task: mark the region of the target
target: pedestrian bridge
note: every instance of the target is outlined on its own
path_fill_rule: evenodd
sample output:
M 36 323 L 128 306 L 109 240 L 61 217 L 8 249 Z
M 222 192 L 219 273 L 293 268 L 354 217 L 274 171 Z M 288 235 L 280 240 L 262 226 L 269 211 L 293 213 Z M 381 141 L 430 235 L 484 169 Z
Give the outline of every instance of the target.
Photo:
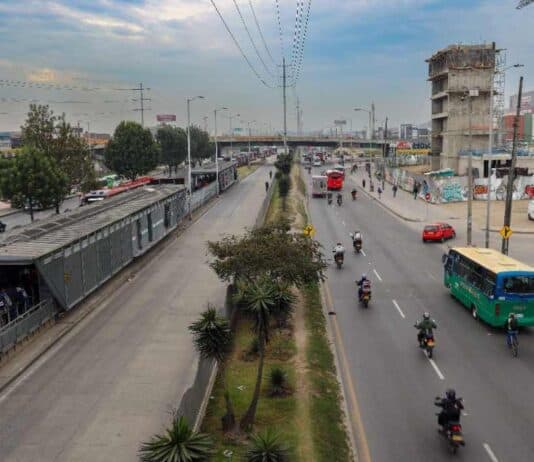
M 291 147 L 304 146 L 312 146 L 331 147 L 336 148 L 340 146 L 358 148 L 376 148 L 381 149 L 385 140 L 363 140 L 358 138 L 342 137 L 314 136 L 287 136 L 287 145 Z M 217 137 L 217 142 L 221 147 L 234 146 L 239 146 L 241 147 L 248 146 L 249 143 L 254 146 L 283 146 L 284 142 L 282 135 L 271 136 L 263 135 L 241 136 L 230 136 L 226 135 Z

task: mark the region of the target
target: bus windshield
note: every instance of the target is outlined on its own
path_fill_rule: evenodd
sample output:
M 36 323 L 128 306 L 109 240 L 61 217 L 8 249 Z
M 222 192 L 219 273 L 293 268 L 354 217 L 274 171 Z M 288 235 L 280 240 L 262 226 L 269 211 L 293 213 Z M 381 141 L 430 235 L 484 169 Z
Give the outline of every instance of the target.
M 503 287 L 505 293 L 522 294 L 534 294 L 534 276 L 508 276 L 503 279 Z

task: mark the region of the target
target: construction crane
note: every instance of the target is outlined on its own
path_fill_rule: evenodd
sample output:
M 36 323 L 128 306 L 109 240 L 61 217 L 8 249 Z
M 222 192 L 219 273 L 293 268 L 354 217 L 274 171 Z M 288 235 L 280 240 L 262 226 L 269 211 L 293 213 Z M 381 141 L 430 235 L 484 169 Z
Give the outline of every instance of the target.
M 532 3 L 534 3 L 534 0 L 520 0 L 519 4 L 517 5 L 516 9 L 520 9 Z

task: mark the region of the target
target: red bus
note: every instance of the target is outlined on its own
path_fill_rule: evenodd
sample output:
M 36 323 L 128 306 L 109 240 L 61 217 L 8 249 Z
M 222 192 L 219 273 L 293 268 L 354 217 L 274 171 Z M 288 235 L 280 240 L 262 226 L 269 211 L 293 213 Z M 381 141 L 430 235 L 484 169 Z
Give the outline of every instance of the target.
M 112 188 L 105 188 L 91 191 L 84 195 L 82 199 L 82 203 L 83 205 L 92 203 L 102 201 L 109 198 L 126 191 L 151 184 L 154 178 L 145 176 L 146 177 L 140 177 L 135 180 L 132 180 L 121 183 L 120 185 Z
M 328 170 L 326 174 L 327 176 L 327 189 L 330 190 L 341 190 L 343 186 L 344 176 L 345 175 L 341 172 L 336 170 Z

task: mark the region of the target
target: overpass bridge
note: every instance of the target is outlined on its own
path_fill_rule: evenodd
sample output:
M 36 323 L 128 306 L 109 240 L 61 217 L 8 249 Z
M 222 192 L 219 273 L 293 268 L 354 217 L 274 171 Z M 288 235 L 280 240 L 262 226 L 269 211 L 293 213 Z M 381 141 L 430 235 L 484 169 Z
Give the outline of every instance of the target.
M 287 144 L 289 147 L 306 146 L 315 146 L 336 148 L 340 146 L 358 148 L 373 148 L 382 149 L 385 140 L 365 140 L 347 137 L 309 136 L 287 136 Z M 218 145 L 222 148 L 233 146 L 238 147 L 247 147 L 249 144 L 253 146 L 283 146 L 283 136 L 277 136 L 256 135 L 250 136 L 226 136 L 217 136 Z

